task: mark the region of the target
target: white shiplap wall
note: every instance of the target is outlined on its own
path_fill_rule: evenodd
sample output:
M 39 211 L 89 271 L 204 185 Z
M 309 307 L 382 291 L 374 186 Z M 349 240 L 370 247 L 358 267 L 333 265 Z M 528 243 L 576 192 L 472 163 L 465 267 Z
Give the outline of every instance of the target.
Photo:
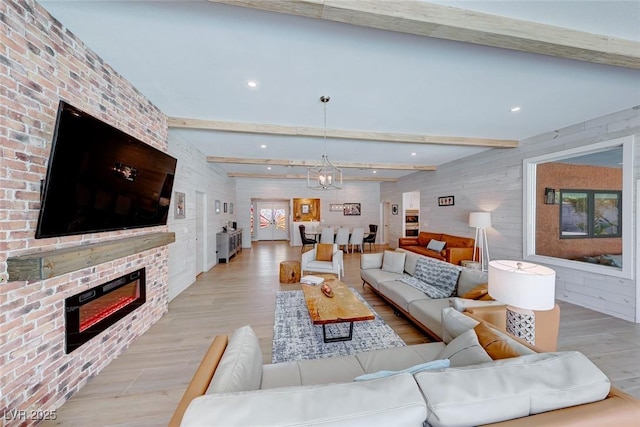
M 202 243 L 201 238 L 205 238 L 206 251 L 204 265 L 204 271 L 210 270 L 217 262 L 216 251 L 216 233 L 220 232 L 228 219 L 236 216 L 222 213 L 216 215 L 214 207 L 214 200 L 230 203 L 235 202 L 235 180 L 227 177 L 227 173 L 218 166 L 208 163 L 204 154 L 194 147 L 187 143 L 178 139 L 170 131 L 168 150 L 170 154 L 178 159 L 173 191 L 185 192 L 186 212 L 184 219 L 173 219 L 173 210 L 176 197 L 172 197 L 170 216 L 168 222 L 169 230 L 176 233 L 176 241 L 169 246 L 169 301 L 189 286 L 195 282 L 197 273 L 196 268 L 196 244 Z M 196 197 L 202 197 L 202 193 L 206 199 L 204 212 L 205 236 L 196 236 Z
M 368 224 L 380 224 L 380 184 L 376 182 L 345 182 L 343 190 L 334 190 L 320 191 L 308 189 L 306 185 L 306 180 L 264 179 L 237 178 L 236 188 L 237 212 L 239 226 L 248 231 L 243 236 L 243 247 L 250 247 L 252 238 L 248 232 L 250 228 L 250 206 L 252 199 L 275 200 L 289 200 L 291 210 L 291 199 L 296 198 L 321 198 L 321 222 L 326 225 L 351 227 L 362 226 L 368 229 Z M 342 212 L 329 212 L 329 204 L 341 204 L 344 203 L 361 203 L 361 216 L 344 216 Z M 289 224 L 291 224 L 291 212 L 289 212 Z
M 640 108 L 636 107 L 521 141 L 519 149 L 491 149 L 472 157 L 440 166 L 437 171 L 415 173 L 396 183 L 382 183 L 381 188 L 381 200 L 399 204 L 402 213 L 402 192 L 419 190 L 421 203 L 420 224 L 421 230 L 473 237 L 475 231 L 468 227 L 468 213 L 474 211 L 491 211 L 493 227 L 487 230 L 491 259 L 521 259 L 523 255 L 523 159 L 630 135 L 636 135 L 634 167 L 634 182 L 640 175 Z M 556 298 L 632 321 L 639 321 L 637 314 L 637 276 L 630 280 L 565 268 L 553 267 L 557 273 Z M 401 230 L 401 215 L 391 217 L 390 229 L 391 237 L 390 244 L 396 246 Z M 437 207 L 437 197 L 455 195 L 455 207 Z M 637 236 L 635 224 L 625 225 L 625 231 Z M 634 207 L 637 200 L 637 189 L 634 187 L 633 198 Z M 638 241 L 633 245 L 638 253 Z

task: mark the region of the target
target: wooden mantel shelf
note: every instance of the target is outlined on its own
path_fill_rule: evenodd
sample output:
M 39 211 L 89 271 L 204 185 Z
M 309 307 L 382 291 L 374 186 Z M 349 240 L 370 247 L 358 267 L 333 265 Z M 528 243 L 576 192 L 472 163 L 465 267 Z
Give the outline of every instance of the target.
M 175 232 L 159 232 L 130 237 L 116 240 L 105 241 L 73 247 L 27 254 L 7 258 L 7 270 L 10 281 L 35 281 L 47 279 L 89 267 L 169 244 L 175 241 Z

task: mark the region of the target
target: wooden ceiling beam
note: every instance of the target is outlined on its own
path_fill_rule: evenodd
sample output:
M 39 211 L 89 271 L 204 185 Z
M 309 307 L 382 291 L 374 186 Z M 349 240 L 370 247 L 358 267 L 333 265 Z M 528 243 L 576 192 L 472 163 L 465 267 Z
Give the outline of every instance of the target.
M 372 141 L 421 144 L 468 146 L 494 148 L 518 148 L 518 140 L 512 140 L 466 137 L 425 135 L 398 133 L 327 129 L 326 132 L 327 138 Z M 285 136 L 314 137 L 324 138 L 324 128 L 251 123 L 186 118 L 168 117 L 168 128 L 193 129 L 210 130 L 241 133 L 278 135 Z
M 269 174 L 247 173 L 230 172 L 227 174 L 229 177 L 244 178 L 271 179 L 307 179 L 307 175 L 293 174 Z M 371 177 L 343 176 L 343 182 L 347 181 L 350 182 L 397 182 L 398 178 L 375 177 Z
M 318 160 L 313 161 L 299 160 L 266 159 L 250 158 L 226 157 L 212 156 L 207 156 L 207 161 L 211 163 L 240 164 L 279 166 L 291 167 L 295 166 L 306 167 L 312 167 L 318 165 Z M 346 162 L 332 162 L 336 167 L 343 168 L 368 169 L 391 170 L 433 171 L 437 169 L 437 166 L 433 165 L 388 164 L 378 163 Z
M 640 69 L 640 42 L 506 17 L 414 0 L 391 1 L 382 0 L 208 0 L 214 2 L 275 12 L 339 22 L 366 27 L 494 47 L 636 69 Z

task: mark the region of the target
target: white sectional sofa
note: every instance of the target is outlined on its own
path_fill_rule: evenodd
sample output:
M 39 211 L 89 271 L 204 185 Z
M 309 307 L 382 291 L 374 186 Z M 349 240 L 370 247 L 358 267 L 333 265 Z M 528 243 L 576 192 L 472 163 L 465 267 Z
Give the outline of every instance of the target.
M 640 406 L 637 400 L 617 390 L 611 390 L 609 379 L 587 358 L 579 352 L 540 353 L 487 325 L 449 308 L 442 311 L 443 341 L 330 358 L 263 365 L 258 341 L 250 326 L 236 330 L 231 337 L 217 336 L 193 378 L 169 425 L 189 427 L 212 426 L 291 426 L 314 425 L 349 426 L 406 426 L 459 427 L 495 424 L 502 427 L 529 426 L 573 426 L 630 425 L 640 417 Z M 507 346 L 513 357 L 500 359 L 492 346 L 497 343 Z M 370 374 L 374 379 L 354 380 L 364 374 Z
M 361 254 L 361 277 L 363 282 L 388 302 L 399 312 L 409 318 L 418 326 L 431 336 L 437 339 L 442 339 L 441 310 L 450 306 L 462 311 L 469 307 L 491 306 L 492 305 L 501 306 L 505 305 L 496 301 L 479 301 L 459 298 L 479 285 L 487 284 L 487 273 L 482 271 L 470 269 L 434 259 L 403 249 L 379 253 Z M 417 261 L 422 258 L 428 260 L 430 266 L 451 271 L 449 277 L 456 276 L 456 285 L 453 297 L 431 298 L 421 291 L 399 280 L 405 277 L 413 277 L 416 273 Z M 431 277 L 439 278 L 444 275 L 435 273 Z

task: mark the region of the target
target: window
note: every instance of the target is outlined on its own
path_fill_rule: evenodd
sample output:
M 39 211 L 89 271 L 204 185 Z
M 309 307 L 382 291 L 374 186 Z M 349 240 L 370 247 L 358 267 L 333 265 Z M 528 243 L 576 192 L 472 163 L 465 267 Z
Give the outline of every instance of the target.
M 582 190 L 568 190 L 560 189 L 560 239 L 575 238 L 621 237 L 622 211 L 621 207 L 622 191 Z

